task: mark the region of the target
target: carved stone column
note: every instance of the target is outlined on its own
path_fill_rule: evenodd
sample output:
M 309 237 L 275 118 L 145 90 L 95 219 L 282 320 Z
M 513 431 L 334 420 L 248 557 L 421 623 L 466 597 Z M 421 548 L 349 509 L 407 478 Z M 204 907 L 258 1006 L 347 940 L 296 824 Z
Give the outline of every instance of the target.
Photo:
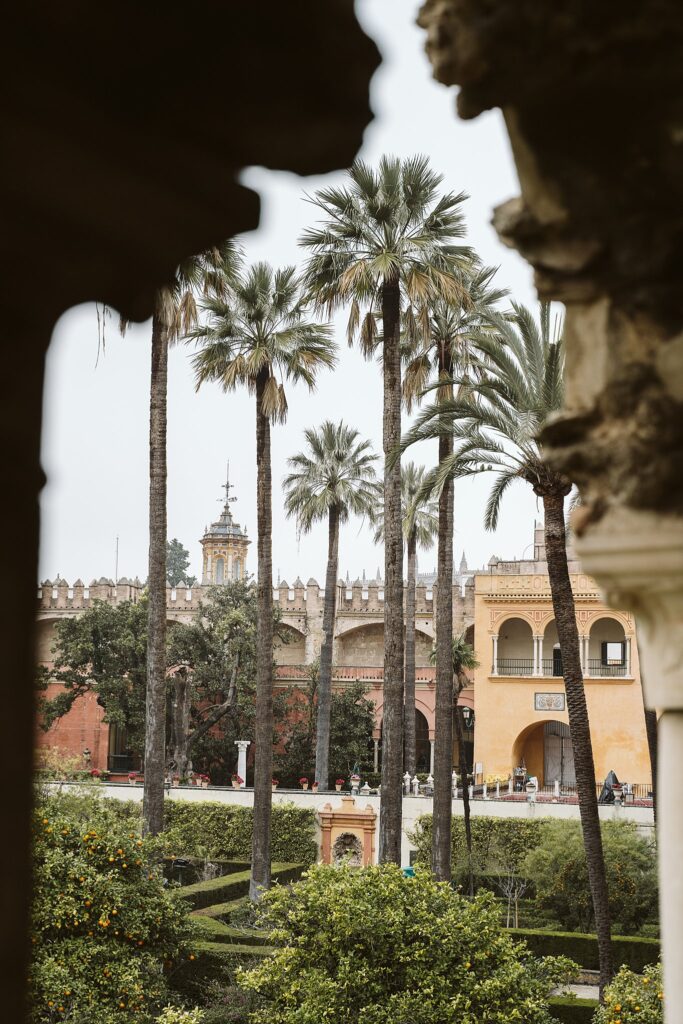
M 605 588 L 608 602 L 636 613 L 648 705 L 661 712 L 658 821 L 666 1020 L 677 1023 L 683 1003 L 683 881 L 678 870 L 683 849 L 683 826 L 677 780 L 683 768 L 683 332 L 683 291 L 681 287 L 683 180 L 683 68 L 676 44 L 680 29 L 680 3 L 664 0 L 654 11 L 641 4 L 612 7 L 564 3 L 543 8 L 497 0 L 426 0 L 420 15 L 436 77 L 447 85 L 460 85 L 457 102 L 460 115 L 468 119 L 496 106 L 502 110 L 523 194 L 498 208 L 493 221 L 503 242 L 517 249 L 533 267 L 540 297 L 565 302 L 566 377 L 565 408 L 545 428 L 541 439 L 549 461 L 579 486 L 583 503 L 573 519 L 582 566 Z

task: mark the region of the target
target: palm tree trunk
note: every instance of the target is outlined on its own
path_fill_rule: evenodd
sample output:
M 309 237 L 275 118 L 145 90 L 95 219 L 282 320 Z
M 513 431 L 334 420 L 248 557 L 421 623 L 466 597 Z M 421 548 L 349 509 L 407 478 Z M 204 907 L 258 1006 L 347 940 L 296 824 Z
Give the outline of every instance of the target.
M 407 577 L 405 631 L 404 726 L 405 769 L 413 778 L 416 768 L 416 724 L 415 701 L 415 630 L 416 586 L 416 538 L 414 529 L 408 538 L 407 549 Z
M 403 630 L 403 548 L 401 506 L 401 471 L 399 458 L 391 466 L 389 460 L 399 444 L 401 436 L 400 283 L 396 279 L 383 283 L 382 294 L 384 392 L 383 397 L 384 508 L 385 576 L 383 711 L 382 736 L 382 771 L 379 840 L 379 862 L 400 864 L 401 856 L 402 780 L 403 758 L 403 663 L 404 653 Z
M 327 790 L 329 786 L 329 760 L 332 665 L 338 565 L 339 527 L 339 508 L 334 504 L 329 510 L 328 525 L 328 554 L 323 621 L 323 643 L 321 648 L 318 693 L 316 733 L 316 755 L 315 778 L 322 790 Z
M 156 835 L 163 829 L 166 720 L 166 568 L 167 518 L 166 499 L 167 467 L 166 463 L 168 342 L 166 329 L 156 312 L 152 324 L 150 404 L 150 463 L 149 519 L 148 622 L 143 817 L 143 832 Z
M 453 562 L 453 482 L 451 478 L 444 486 L 439 497 L 438 526 L 436 637 L 436 652 L 434 782 L 432 844 L 432 870 L 438 881 L 450 881 L 451 875 L 452 782 L 453 707 L 453 635 L 452 590 Z M 452 454 L 453 444 L 451 435 L 445 434 L 439 437 L 439 463 Z
M 459 773 L 462 781 L 463 797 L 463 818 L 466 842 L 468 874 L 468 892 L 470 896 L 474 896 L 474 882 L 472 852 L 472 841 L 467 762 L 464 744 L 463 708 L 456 704 L 455 713 L 455 726 L 459 749 Z M 459 684 L 459 691 L 463 688 Z
M 601 993 L 612 977 L 611 929 L 607 886 L 596 790 L 595 773 L 588 714 L 582 675 L 574 602 L 567 562 L 564 514 L 564 494 L 543 494 L 545 521 L 545 545 L 553 607 L 560 646 L 585 852 L 595 917 L 599 956 Z
M 643 705 L 649 756 L 651 769 L 654 825 L 657 825 L 657 757 L 658 751 L 657 718 L 656 711 L 650 709 L 645 705 L 644 690 L 644 682 L 642 670 L 642 661 L 640 658 L 640 650 L 638 646 L 641 689 L 643 693 Z
M 182 780 L 187 776 L 189 761 L 189 747 L 188 743 L 192 692 L 191 679 L 186 672 L 181 671 L 176 674 L 174 681 L 173 732 L 173 760 L 176 771 Z
M 272 672 L 273 660 L 273 625 L 271 472 L 270 423 L 263 411 L 263 399 L 269 373 L 265 370 L 258 375 L 256 385 L 257 524 L 257 553 L 258 569 L 257 592 L 257 637 L 258 641 L 255 716 L 255 761 L 252 857 L 250 887 L 250 899 L 259 900 L 261 890 L 270 888 L 271 862 L 270 840 L 272 796 L 273 722 Z

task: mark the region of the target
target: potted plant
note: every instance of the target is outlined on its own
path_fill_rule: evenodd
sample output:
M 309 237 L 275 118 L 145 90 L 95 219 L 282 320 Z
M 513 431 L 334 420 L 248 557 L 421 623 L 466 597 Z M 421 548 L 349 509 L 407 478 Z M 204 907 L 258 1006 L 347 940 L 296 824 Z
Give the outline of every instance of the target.
M 100 781 L 102 772 L 97 768 L 93 768 L 90 772 L 91 778 L 95 781 Z
M 177 788 L 180 784 L 180 775 L 178 774 L 173 774 L 172 779 L 172 785 Z
M 273 778 L 272 781 L 272 789 L 274 792 L 277 788 L 279 784 L 279 780 L 277 778 Z
M 317 794 L 319 787 L 319 783 L 315 780 L 312 784 L 312 791 Z
M 202 774 L 199 776 L 202 789 L 203 788 L 208 788 L 210 782 L 210 778 L 208 774 Z
M 307 777 L 303 777 L 299 779 L 299 782 L 303 790 L 308 790 L 309 782 L 308 778 Z
M 236 773 L 233 773 L 231 777 L 232 787 L 235 789 L 239 789 L 242 785 L 244 780 Z
M 361 780 L 361 776 L 354 772 L 350 778 L 351 790 L 357 793 L 360 785 Z
M 133 771 L 128 773 L 128 781 L 130 785 L 135 785 L 137 780 L 137 773 Z
M 340 792 L 345 782 L 345 780 L 341 778 L 337 778 L 335 782 L 335 788 L 337 792 Z

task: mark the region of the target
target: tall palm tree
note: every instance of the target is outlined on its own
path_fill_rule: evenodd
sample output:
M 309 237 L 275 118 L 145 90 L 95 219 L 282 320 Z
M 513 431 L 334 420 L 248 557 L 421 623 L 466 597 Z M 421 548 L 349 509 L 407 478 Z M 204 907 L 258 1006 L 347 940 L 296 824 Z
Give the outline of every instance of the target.
M 469 301 L 440 299 L 427 305 L 422 318 L 426 317 L 427 330 L 419 337 L 410 323 L 406 325 L 404 400 L 409 411 L 427 388 L 437 387 L 437 400 L 448 400 L 453 394 L 452 380 L 454 372 L 472 375 L 474 346 L 478 337 L 489 330 L 489 312 L 506 292 L 491 285 L 496 268 L 471 265 L 462 276 L 463 293 Z M 454 496 L 453 480 L 450 476 L 432 491 L 438 496 L 438 532 L 436 622 L 436 691 L 434 764 L 435 768 L 432 841 L 432 867 L 438 880 L 450 880 L 452 815 L 451 782 L 453 734 L 452 607 Z M 439 434 L 439 465 L 443 464 L 451 455 L 453 442 L 449 431 Z
M 347 336 L 350 344 L 357 338 L 365 355 L 373 355 L 377 342 L 376 312 L 381 320 L 383 373 L 383 422 L 385 535 L 384 702 L 382 786 L 379 845 L 379 861 L 400 863 L 403 743 L 402 738 L 403 687 L 403 552 L 401 519 L 400 462 L 391 463 L 390 454 L 401 440 L 401 360 L 400 333 L 401 313 L 413 310 L 430 297 L 456 297 L 461 290 L 455 272 L 470 259 L 470 250 L 453 243 L 465 233 L 461 210 L 465 194 L 437 194 L 442 177 L 431 170 L 427 158 L 419 156 L 404 160 L 384 155 L 376 171 L 359 160 L 349 169 L 347 185 L 319 190 L 310 200 L 324 216 L 321 224 L 304 232 L 300 243 L 311 252 L 304 273 L 305 287 L 318 306 L 331 312 L 340 305 L 350 304 Z
M 257 609 L 258 655 L 257 660 L 255 746 L 254 821 L 250 889 L 250 897 L 257 901 L 261 890 L 270 886 L 270 827 L 271 823 L 273 715 L 272 521 L 270 423 L 285 422 L 287 411 L 284 381 L 302 382 L 313 390 L 318 370 L 336 364 L 335 347 L 329 325 L 308 318 L 294 267 L 274 270 L 264 262 L 234 270 L 226 296 L 216 294 L 201 303 L 208 319 L 188 335 L 202 346 L 193 358 L 197 389 L 207 381 L 217 382 L 227 393 L 244 384 L 255 397 L 256 411 L 258 604 Z
M 439 479 L 490 471 L 497 475 L 486 506 L 485 528 L 495 530 L 502 496 L 517 479 L 526 482 L 543 501 L 545 524 L 545 545 L 554 614 L 559 638 L 583 833 L 598 939 L 601 987 L 608 982 L 612 972 L 609 908 L 595 782 L 595 771 L 581 664 L 574 602 L 566 555 L 565 501 L 571 490 L 571 481 L 547 464 L 537 433 L 550 414 L 561 407 L 563 394 L 564 345 L 561 333 L 551 331 L 549 304 L 541 304 L 538 326 L 528 308 L 515 304 L 512 318 L 494 317 L 497 335 L 478 339 L 479 375 L 474 391 L 427 408 L 405 439 L 404 445 L 448 431 L 455 441 L 454 452 L 438 469 Z
M 418 547 L 426 550 L 431 548 L 438 529 L 437 506 L 423 491 L 425 468 L 416 466 L 412 461 L 403 464 L 401 472 L 402 525 L 407 557 L 407 572 L 405 606 L 404 723 L 404 769 L 414 775 L 416 768 L 415 692 L 415 641 L 417 554 Z M 377 521 L 375 540 L 378 544 L 384 539 L 384 512 L 380 512 Z
M 228 285 L 239 253 L 232 239 L 203 253 L 189 258 L 178 267 L 173 282 L 157 291 L 152 321 L 150 393 L 149 478 L 148 630 L 143 809 L 143 828 L 146 833 L 157 834 L 164 828 L 164 778 L 166 763 L 165 733 L 166 727 L 166 650 L 167 444 L 167 394 L 168 348 L 193 327 L 197 318 L 197 293 L 210 287 L 219 292 Z M 120 329 L 124 335 L 129 322 L 121 318 Z
M 468 889 L 470 896 L 474 895 L 474 880 L 472 858 L 472 842 L 467 763 L 464 741 L 464 720 L 463 707 L 458 703 L 461 692 L 466 686 L 468 681 L 465 671 L 477 669 L 479 663 L 476 658 L 473 646 L 467 642 L 465 632 L 452 638 L 451 652 L 455 694 L 455 726 L 459 752 L 459 762 L 458 769 L 462 784 L 463 798 L 463 814 L 468 862 Z M 435 858 L 433 849 L 432 856 L 433 862 Z M 434 651 L 434 660 L 436 660 L 436 651 Z
M 328 519 L 328 551 L 323 618 L 323 642 L 320 654 L 316 732 L 316 754 L 315 779 L 324 790 L 329 784 L 329 757 L 332 662 L 338 569 L 338 557 L 340 526 L 352 515 L 373 518 L 379 497 L 379 487 L 374 467 L 377 457 L 372 451 L 371 441 L 359 440 L 359 432 L 340 421 L 336 424 L 327 420 L 317 429 L 305 430 L 307 450 L 288 459 L 291 471 L 284 481 L 285 507 L 288 516 L 295 516 L 299 527 L 304 532 L 309 532 L 315 522 Z

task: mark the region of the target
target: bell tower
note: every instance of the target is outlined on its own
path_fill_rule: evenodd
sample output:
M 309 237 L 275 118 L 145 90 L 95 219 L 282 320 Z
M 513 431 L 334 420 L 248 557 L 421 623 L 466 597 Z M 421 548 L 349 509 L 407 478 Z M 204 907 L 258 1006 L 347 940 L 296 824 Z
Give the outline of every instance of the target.
M 229 581 L 245 579 L 246 574 L 247 547 L 251 542 L 238 523 L 233 520 L 230 505 L 238 499 L 230 496 L 230 490 L 234 487 L 229 482 L 229 465 L 226 479 L 224 507 L 218 519 L 207 528 L 200 542 L 203 550 L 202 586 L 223 584 Z

